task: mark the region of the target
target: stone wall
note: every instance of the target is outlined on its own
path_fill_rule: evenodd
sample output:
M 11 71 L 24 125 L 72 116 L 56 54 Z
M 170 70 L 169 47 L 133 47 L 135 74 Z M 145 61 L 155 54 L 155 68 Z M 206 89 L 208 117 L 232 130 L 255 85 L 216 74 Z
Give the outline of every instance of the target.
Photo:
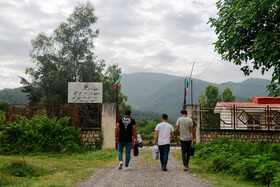
M 101 131 L 100 127 L 99 129 L 85 129 L 81 130 L 80 137 L 82 141 L 86 147 L 91 148 L 95 147 L 95 142 L 100 140 Z
M 89 147 L 90 148 L 95 147 L 95 142 L 100 140 L 101 133 L 103 133 L 103 144 L 102 148 L 105 149 L 110 149 L 115 148 L 115 135 L 116 115 L 116 104 L 114 103 L 103 103 L 102 106 L 102 117 L 101 128 L 83 129 L 82 130 L 80 134 L 80 137 L 85 146 Z
M 201 135 L 200 142 L 200 143 L 204 143 L 209 144 L 215 139 L 219 139 L 223 137 L 229 137 L 232 139 L 239 139 L 243 141 L 244 142 L 249 142 L 253 143 L 262 142 L 268 142 L 266 141 L 280 143 L 280 131 L 258 131 L 238 130 L 201 130 L 200 137 Z

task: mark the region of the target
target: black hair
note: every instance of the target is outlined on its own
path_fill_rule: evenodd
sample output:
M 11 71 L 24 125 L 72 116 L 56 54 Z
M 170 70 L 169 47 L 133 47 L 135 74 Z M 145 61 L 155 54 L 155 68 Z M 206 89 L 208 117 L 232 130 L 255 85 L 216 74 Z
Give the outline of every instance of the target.
M 125 110 L 125 115 L 131 115 L 131 110 Z
M 167 120 L 168 119 L 168 115 L 166 114 L 162 114 L 162 119 Z
M 181 114 L 186 115 L 187 115 L 187 110 L 181 110 Z

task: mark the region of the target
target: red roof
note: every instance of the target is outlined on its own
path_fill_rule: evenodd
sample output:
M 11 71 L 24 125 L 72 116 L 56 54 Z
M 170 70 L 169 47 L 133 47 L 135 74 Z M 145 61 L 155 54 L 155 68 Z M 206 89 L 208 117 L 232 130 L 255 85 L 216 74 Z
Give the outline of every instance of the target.
M 280 97 L 275 97 L 277 98 L 271 97 L 254 97 L 253 102 L 217 102 L 216 107 L 222 106 L 223 107 L 231 107 L 235 105 L 235 107 L 244 107 L 242 108 L 249 107 L 256 107 L 254 108 L 263 107 L 261 108 L 269 106 L 270 107 L 280 107 Z
M 254 103 L 261 103 L 270 104 L 275 103 L 280 104 L 280 97 L 254 97 L 253 102 Z
M 250 102 L 217 102 L 216 107 L 220 106 L 227 107 L 231 107 L 235 105 L 235 107 L 241 107 L 243 108 L 248 107 L 252 107 L 259 108 L 257 107 L 263 108 L 268 106 L 271 107 L 280 107 L 280 104 L 270 103 L 272 104 L 267 103 L 263 104 L 262 102 L 262 104 Z

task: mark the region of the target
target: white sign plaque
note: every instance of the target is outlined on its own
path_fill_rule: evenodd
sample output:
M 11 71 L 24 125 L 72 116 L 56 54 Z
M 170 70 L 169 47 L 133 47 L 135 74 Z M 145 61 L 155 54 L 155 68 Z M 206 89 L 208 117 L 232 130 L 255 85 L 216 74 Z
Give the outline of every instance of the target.
M 100 82 L 68 82 L 68 103 L 102 103 L 102 98 L 103 94 L 102 87 L 102 83 Z

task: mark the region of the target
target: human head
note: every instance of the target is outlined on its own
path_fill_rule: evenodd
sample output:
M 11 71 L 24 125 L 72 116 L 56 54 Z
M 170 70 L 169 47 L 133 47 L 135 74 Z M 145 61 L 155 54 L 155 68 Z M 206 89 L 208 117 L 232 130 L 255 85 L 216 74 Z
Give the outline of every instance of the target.
M 181 110 L 181 115 L 187 115 L 187 110 Z
M 167 121 L 168 119 L 168 115 L 166 114 L 162 114 L 162 120 Z
M 126 116 L 130 116 L 131 114 L 131 110 L 125 110 L 125 114 Z

